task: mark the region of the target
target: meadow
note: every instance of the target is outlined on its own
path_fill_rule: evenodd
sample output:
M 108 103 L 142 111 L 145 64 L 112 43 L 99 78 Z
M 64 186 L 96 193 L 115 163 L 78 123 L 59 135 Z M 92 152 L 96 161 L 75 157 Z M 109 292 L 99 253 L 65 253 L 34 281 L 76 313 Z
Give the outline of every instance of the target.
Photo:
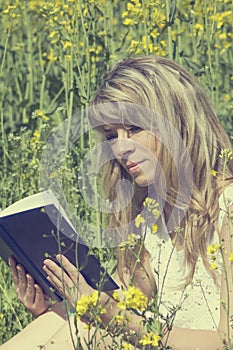
M 152 54 L 171 58 L 187 68 L 194 74 L 204 87 L 224 127 L 233 141 L 233 52 L 232 48 L 233 30 L 233 0 L 104 0 L 0 0 L 0 167 L 1 171 L 0 186 L 0 207 L 3 209 L 18 200 L 40 190 L 39 168 L 41 154 L 47 139 L 53 129 L 68 117 L 87 108 L 89 102 L 106 71 L 118 60 L 131 55 L 148 55 Z M 10 338 L 31 321 L 32 317 L 17 300 L 12 283 L 8 266 L 0 259 L 0 344 Z M 68 156 L 60 171 L 67 197 L 79 216 L 88 221 L 97 219 L 82 198 L 81 189 L 77 188 L 76 175 L 80 164 L 80 160 L 93 142 L 91 134 L 87 133 L 79 139 L 74 153 Z M 81 126 L 86 123 L 80 112 Z

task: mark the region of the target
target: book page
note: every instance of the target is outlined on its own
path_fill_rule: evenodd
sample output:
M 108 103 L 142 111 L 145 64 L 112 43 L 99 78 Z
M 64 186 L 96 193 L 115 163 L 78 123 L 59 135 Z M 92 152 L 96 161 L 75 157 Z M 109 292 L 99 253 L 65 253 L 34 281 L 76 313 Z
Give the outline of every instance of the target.
M 32 209 L 42 207 L 50 204 L 54 204 L 56 208 L 60 211 L 61 214 L 74 230 L 76 231 L 73 226 L 64 209 L 59 202 L 54 194 L 51 190 L 45 190 L 47 191 L 40 192 L 22 199 L 14 203 L 2 211 L 0 213 L 0 218 L 6 216 L 12 215 L 18 213 Z

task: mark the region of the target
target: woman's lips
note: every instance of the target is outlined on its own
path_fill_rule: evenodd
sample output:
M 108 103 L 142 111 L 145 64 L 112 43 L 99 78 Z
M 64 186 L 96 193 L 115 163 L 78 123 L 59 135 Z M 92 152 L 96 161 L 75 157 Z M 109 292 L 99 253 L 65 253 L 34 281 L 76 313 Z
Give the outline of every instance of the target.
M 132 174 L 138 172 L 140 168 L 140 166 L 143 161 L 142 161 L 135 163 L 136 162 L 131 163 L 128 165 L 127 166 L 128 172 Z

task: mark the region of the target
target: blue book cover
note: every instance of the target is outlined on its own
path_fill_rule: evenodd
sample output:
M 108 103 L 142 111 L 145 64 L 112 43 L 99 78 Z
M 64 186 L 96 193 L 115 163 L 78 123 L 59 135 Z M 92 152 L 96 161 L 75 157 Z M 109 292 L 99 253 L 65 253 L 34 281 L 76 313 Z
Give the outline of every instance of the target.
M 117 284 L 108 274 L 94 255 L 90 253 L 89 249 L 77 234 L 61 206 L 58 206 L 58 202 L 51 191 L 46 191 L 26 198 L 14 204 L 2 212 L 0 216 L 0 255 L 6 263 L 11 255 L 20 263 L 25 267 L 26 271 L 32 275 L 37 283 L 41 285 L 45 293 L 55 300 L 62 301 L 62 296 L 48 281 L 45 273 L 42 268 L 44 259 L 49 258 L 55 260 L 55 256 L 60 253 L 66 256 L 77 268 L 90 286 L 101 291 L 110 291 L 118 288 Z M 36 205 L 36 201 L 38 206 L 29 209 L 31 204 Z M 42 205 L 41 198 L 46 203 Z

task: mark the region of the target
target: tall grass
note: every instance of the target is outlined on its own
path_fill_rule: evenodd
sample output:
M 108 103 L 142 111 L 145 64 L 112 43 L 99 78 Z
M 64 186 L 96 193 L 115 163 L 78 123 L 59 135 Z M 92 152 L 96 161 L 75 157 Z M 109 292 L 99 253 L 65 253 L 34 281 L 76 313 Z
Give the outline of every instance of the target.
M 40 156 L 47 138 L 52 129 L 74 113 L 85 109 L 104 74 L 114 62 L 129 55 L 152 54 L 166 56 L 174 59 L 194 73 L 204 86 L 225 128 L 232 138 L 233 132 L 233 72 L 232 31 L 233 15 L 232 0 L 195 0 L 140 0 L 123 1 L 111 0 L 55 0 L 51 1 L 35 0 L 2 0 L 0 4 L 0 131 L 1 177 L 0 182 L 1 200 L 0 205 L 3 209 L 15 201 L 39 190 L 39 170 Z M 30 321 L 31 317 L 16 300 L 7 266 L 0 260 L 0 340 L 4 342 Z M 66 161 L 62 170 L 66 185 L 65 189 L 71 203 L 85 220 L 93 219 L 89 210 L 76 186 L 76 173 L 79 169 L 79 162 L 93 138 L 89 132 L 81 137 L 75 150 L 75 157 Z M 86 121 L 80 113 L 81 124 L 84 128 Z

